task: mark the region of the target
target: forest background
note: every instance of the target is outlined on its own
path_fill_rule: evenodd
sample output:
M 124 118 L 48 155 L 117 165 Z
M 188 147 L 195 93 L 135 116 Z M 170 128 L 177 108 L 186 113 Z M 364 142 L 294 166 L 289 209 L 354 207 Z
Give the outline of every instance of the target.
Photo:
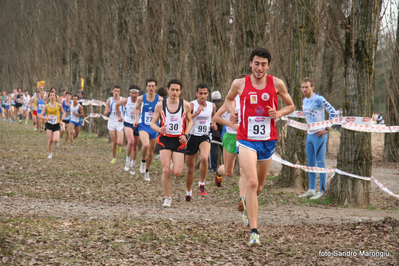
M 8 91 L 20 87 L 27 89 L 32 93 L 38 81 L 45 80 L 47 90 L 54 86 L 60 92 L 63 88 L 75 94 L 80 88 L 80 78 L 85 79 L 85 98 L 106 100 L 113 85 L 120 85 L 126 97 L 128 85 L 137 84 L 144 90 L 146 78 L 153 77 L 159 81 L 158 87 L 165 86 L 169 79 L 177 77 L 184 81 L 183 98 L 190 100 L 195 98 L 194 87 L 201 82 L 207 83 L 212 91 L 219 90 L 225 96 L 233 79 L 244 73 L 249 73 L 248 59 L 251 49 L 260 46 L 268 47 L 272 54 L 270 73 L 284 80 L 288 88 L 293 85 L 290 79 L 292 68 L 294 13 L 294 1 L 244 0 L 218 1 L 214 0 L 168 1 L 141 0 L 129 1 L 121 0 L 107 1 L 69 0 L 49 1 L 45 0 L 29 1 L 11 1 L 1 0 L 0 18 L 0 89 Z M 314 64 L 314 77 L 317 93 L 323 95 L 337 109 L 342 106 L 344 85 L 344 65 L 342 44 L 352 1 L 314 1 L 315 5 L 309 12 L 318 14 L 308 21 L 315 30 L 317 55 Z M 385 112 L 387 92 L 391 71 L 396 22 L 397 2 L 384 1 L 381 12 L 382 21 L 378 39 L 375 67 L 376 87 L 374 94 L 373 112 Z

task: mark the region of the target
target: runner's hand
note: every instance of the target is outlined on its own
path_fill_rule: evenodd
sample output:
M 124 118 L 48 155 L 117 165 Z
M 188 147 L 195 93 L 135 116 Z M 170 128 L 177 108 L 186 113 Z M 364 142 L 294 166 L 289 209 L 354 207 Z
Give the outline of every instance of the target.
M 185 135 L 181 135 L 180 137 L 179 135 L 179 142 L 182 143 L 186 143 L 187 141 L 186 136 Z
M 204 106 L 203 105 L 199 105 L 196 111 L 197 116 L 198 115 L 204 110 Z
M 166 125 L 162 127 L 161 126 L 159 133 L 162 135 L 166 134 L 166 133 L 167 126 Z
M 230 118 L 230 122 L 234 124 L 236 124 L 238 121 L 238 112 L 235 111 L 234 113 L 231 113 Z
M 123 122 L 123 119 L 120 115 L 118 118 L 118 122 Z
M 278 111 L 277 111 L 269 106 L 266 106 L 266 108 L 268 108 L 269 117 L 272 119 L 276 119 L 280 117 L 281 116 Z

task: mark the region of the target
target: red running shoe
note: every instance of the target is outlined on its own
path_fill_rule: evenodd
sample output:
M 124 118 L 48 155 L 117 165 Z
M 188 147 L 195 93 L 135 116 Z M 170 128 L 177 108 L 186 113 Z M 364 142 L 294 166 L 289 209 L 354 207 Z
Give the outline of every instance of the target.
M 200 195 L 203 197 L 205 197 L 207 194 L 206 190 L 204 186 L 205 185 L 200 185 L 199 189 L 200 191 Z

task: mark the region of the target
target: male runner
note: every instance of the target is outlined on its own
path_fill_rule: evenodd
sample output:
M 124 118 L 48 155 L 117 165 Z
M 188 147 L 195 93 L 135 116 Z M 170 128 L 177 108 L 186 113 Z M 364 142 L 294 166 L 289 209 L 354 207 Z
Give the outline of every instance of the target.
M 69 92 L 66 92 L 63 101 L 62 99 L 62 104 L 65 114 L 62 120 L 64 122 L 65 126 L 63 127 L 61 127 L 61 139 L 63 136 L 64 132 L 66 132 L 66 138 L 65 136 L 64 146 L 65 146 L 68 140 L 69 134 L 69 123 L 71 115 L 70 114 L 70 106 L 72 105 L 71 96 Z
M 237 123 L 232 123 L 230 120 L 230 114 L 224 104 L 216 113 L 213 118 L 216 123 L 226 126 L 226 132 L 224 133 L 222 142 L 223 148 L 223 158 L 224 164 L 219 166 L 216 171 L 215 182 L 215 186 L 221 187 L 223 182 L 223 176 L 230 176 L 233 174 L 237 150 L 236 146 L 237 142 L 237 131 L 240 123 L 240 119 Z M 245 196 L 245 175 L 243 171 L 241 165 L 240 168 L 239 189 L 240 194 L 240 198 L 238 202 L 238 210 L 243 211 L 244 207 L 243 203 Z M 238 94 L 235 98 L 234 105 L 235 107 L 234 109 L 239 115 L 240 111 L 240 98 Z
M 119 86 L 114 86 L 112 92 L 114 97 L 109 98 L 106 102 L 106 106 L 104 115 L 109 117 L 108 124 L 107 124 L 109 132 L 111 137 L 112 147 L 112 152 L 113 158 L 111 162 L 112 164 L 116 163 L 116 152 L 120 153 L 120 148 L 123 144 L 123 123 L 118 121 L 118 115 L 116 110 L 118 102 L 124 98 L 120 96 L 121 90 Z M 123 109 L 122 105 L 118 108 Z M 119 110 L 122 111 L 124 110 Z
M 49 95 L 50 102 L 47 104 L 45 104 L 40 114 L 38 114 L 39 118 L 46 121 L 45 126 L 46 131 L 48 139 L 48 144 L 49 154 L 48 159 L 52 159 L 53 155 L 53 149 L 52 144 L 54 141 L 54 145 L 57 149 L 58 145 L 59 139 L 60 124 L 62 124 L 61 117 L 61 113 L 64 114 L 63 110 L 62 105 L 56 102 L 56 95 L 54 92 L 50 92 Z M 46 118 L 42 115 L 46 113 Z
M 147 93 L 143 95 L 138 97 L 136 106 L 135 111 L 135 121 L 134 125 L 138 126 L 140 137 L 142 144 L 141 155 L 142 153 L 142 160 L 140 166 L 140 172 L 144 174 L 144 181 L 150 181 L 149 172 L 149 168 L 153 158 L 153 155 L 157 141 L 158 133 L 154 131 L 151 127 L 151 123 L 153 118 L 155 107 L 158 102 L 164 99 L 155 93 L 157 84 L 157 80 L 151 78 L 146 81 L 146 85 Z M 139 117 L 139 112 L 141 111 L 140 120 Z
M 262 190 L 270 165 L 272 156 L 274 152 L 278 136 L 275 123 L 275 119 L 293 112 L 295 109 L 292 99 L 288 93 L 283 81 L 267 74 L 270 66 L 271 56 L 270 52 L 265 48 L 256 48 L 251 53 L 249 63 L 252 73 L 251 75 L 244 78 L 234 80 L 228 93 L 225 100 L 226 107 L 234 120 L 238 120 L 238 115 L 234 108 L 235 97 L 240 94 L 240 112 L 241 122 L 237 132 L 237 143 L 239 154 L 240 164 L 246 177 L 246 196 L 244 204 L 244 215 L 248 217 L 249 223 L 251 230 L 249 246 L 260 246 L 259 234 L 257 227 L 258 205 L 258 196 Z M 286 104 L 284 108 L 278 110 L 278 103 L 277 94 L 281 97 Z
M 186 149 L 186 165 L 187 163 L 186 180 L 187 196 L 192 196 L 192 185 L 194 178 L 194 174 L 195 162 L 198 151 L 200 151 L 200 176 L 199 187 L 200 195 L 204 197 L 207 193 L 205 186 L 205 181 L 208 168 L 208 159 L 211 146 L 211 140 L 209 134 L 212 125 L 213 130 L 217 130 L 216 123 L 212 122 L 212 118 L 216 111 L 216 107 L 215 104 L 206 100 L 209 95 L 209 90 L 207 85 L 203 83 L 197 84 L 196 93 L 197 100 L 191 101 L 190 106 L 192 113 L 193 125 L 190 131 Z
M 19 118 L 19 124 L 23 123 L 22 122 L 22 114 L 23 116 L 22 105 L 23 105 L 22 102 L 24 96 L 22 90 L 22 88 L 18 87 L 15 96 L 15 116 L 18 116 Z
M 27 90 L 25 90 L 25 93 L 23 97 L 22 104 L 23 104 L 21 109 L 22 111 L 23 116 L 25 119 L 25 125 L 27 125 L 30 117 L 30 109 L 29 105 L 31 97 L 30 98 L 29 91 Z
M 129 168 L 132 175 L 136 174 L 134 168 L 138 150 L 139 136 L 138 127 L 134 125 L 135 120 L 134 113 L 140 89 L 137 85 L 131 85 L 129 89 L 129 93 L 130 97 L 120 100 L 116 105 L 116 109 L 118 117 L 118 121 L 123 123 L 124 127 L 124 131 L 128 142 L 127 146 L 126 155 L 126 160 L 124 170 L 129 172 Z M 121 115 L 120 106 L 124 106 L 125 110 L 124 118 Z
M 81 104 L 79 104 L 79 98 L 76 94 L 72 96 L 73 103 L 69 107 L 70 118 L 68 127 L 69 135 L 71 142 L 71 148 L 75 147 L 74 146 L 74 138 L 76 138 L 79 134 L 81 125 L 82 117 L 84 117 L 84 112 L 83 108 Z M 65 142 L 66 144 L 66 139 Z
M 6 120 L 8 120 L 8 110 L 6 109 L 6 105 L 8 101 L 8 98 L 7 93 L 8 92 L 4 91 L 2 93 L 1 99 L 1 103 L 2 115 L 3 121 Z
M 165 200 L 162 207 L 171 207 L 172 200 L 170 191 L 171 189 L 171 185 L 170 172 L 172 171 L 175 177 L 180 177 L 182 173 L 184 162 L 184 156 L 187 139 L 187 135 L 185 133 L 190 131 L 192 124 L 190 104 L 179 97 L 182 91 L 182 84 L 180 80 L 176 79 L 171 79 L 167 85 L 169 97 L 160 102 L 156 105 L 151 127 L 154 131 L 159 132 L 158 145 L 160 152 L 160 157 L 163 171 L 162 174 L 162 183 L 165 195 Z M 156 124 L 160 117 L 161 119 L 161 128 Z M 190 201 L 191 196 L 186 196 L 186 201 Z M 172 160 L 173 166 L 171 170 L 170 166 L 170 161 Z
M 14 123 L 15 115 L 15 104 L 16 90 L 13 90 L 13 92 L 10 92 L 9 95 L 9 111 L 8 111 L 11 124 L 12 123 Z
M 45 117 L 45 113 L 42 112 L 42 111 L 46 103 L 46 95 L 44 90 L 43 90 L 39 92 L 39 95 L 37 99 L 37 103 L 38 107 L 37 114 L 43 114 Z M 42 133 L 42 128 L 44 123 L 46 123 L 47 119 L 45 118 L 39 118 L 44 116 L 38 116 L 38 127 L 39 133 Z

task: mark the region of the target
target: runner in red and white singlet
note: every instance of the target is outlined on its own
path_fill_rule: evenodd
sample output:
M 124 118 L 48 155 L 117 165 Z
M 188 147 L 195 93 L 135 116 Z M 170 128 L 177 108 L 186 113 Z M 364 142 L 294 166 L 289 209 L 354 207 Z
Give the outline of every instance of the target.
M 251 53 L 249 64 L 251 68 L 252 74 L 243 78 L 234 80 L 232 84 L 231 88 L 226 97 L 225 104 L 227 109 L 231 115 L 231 119 L 237 121 L 238 115 L 234 108 L 235 97 L 240 94 L 240 115 L 241 121 L 237 136 L 237 144 L 240 163 L 246 178 L 245 184 L 246 188 L 246 194 L 242 201 L 244 204 L 244 212 L 243 217 L 245 222 L 251 229 L 249 246 L 260 246 L 259 234 L 257 227 L 258 205 L 258 196 L 262 190 L 270 165 L 278 137 L 275 125 L 275 119 L 288 114 L 294 111 L 295 107 L 283 81 L 275 77 L 267 75 L 270 66 L 271 58 L 270 52 L 265 48 L 256 48 Z M 278 111 L 277 96 L 278 94 L 287 105 Z
M 237 140 L 257 141 L 264 140 L 277 140 L 278 136 L 275 119 L 271 119 L 267 107 L 270 106 L 276 111 L 278 107 L 278 102 L 276 90 L 273 81 L 273 76 L 267 75 L 266 87 L 264 89 L 260 90 L 254 88 L 251 81 L 251 76 L 245 76 L 245 86 L 240 98 L 240 106 L 245 107 L 240 109 L 240 116 L 249 118 L 241 121 L 237 134 Z

